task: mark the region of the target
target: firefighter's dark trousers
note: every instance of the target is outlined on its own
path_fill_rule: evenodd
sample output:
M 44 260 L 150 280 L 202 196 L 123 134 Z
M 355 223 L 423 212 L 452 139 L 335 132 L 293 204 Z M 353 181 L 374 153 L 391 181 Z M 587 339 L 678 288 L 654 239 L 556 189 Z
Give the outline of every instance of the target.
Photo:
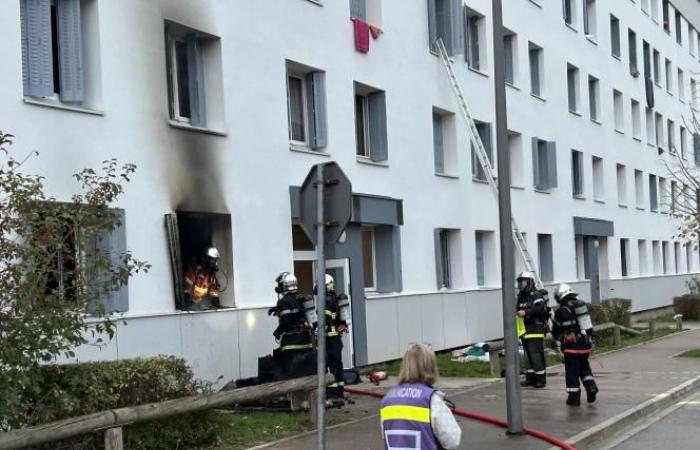
M 587 392 L 596 386 L 595 382 L 589 362 L 589 356 L 586 354 L 570 354 L 565 352 L 564 357 L 564 361 L 566 376 L 566 391 L 569 393 L 578 393 L 581 391 L 580 386 L 580 382 L 582 382 Z
M 544 384 L 546 381 L 546 366 L 544 350 L 544 338 L 522 338 L 522 344 L 524 352 L 526 369 L 526 380 L 531 384 Z
M 341 336 L 326 336 L 326 343 L 327 368 L 334 377 L 334 382 L 327 387 L 327 397 L 332 398 L 343 398 L 344 382 L 342 355 L 343 345 Z

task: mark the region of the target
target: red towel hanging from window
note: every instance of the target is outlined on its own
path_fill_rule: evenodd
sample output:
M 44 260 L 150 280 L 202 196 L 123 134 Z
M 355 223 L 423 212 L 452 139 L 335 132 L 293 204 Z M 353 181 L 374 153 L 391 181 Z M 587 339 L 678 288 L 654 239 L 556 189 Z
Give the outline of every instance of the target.
M 370 31 L 368 23 L 353 17 L 355 46 L 356 50 L 362 53 L 368 53 L 369 49 L 370 37 Z

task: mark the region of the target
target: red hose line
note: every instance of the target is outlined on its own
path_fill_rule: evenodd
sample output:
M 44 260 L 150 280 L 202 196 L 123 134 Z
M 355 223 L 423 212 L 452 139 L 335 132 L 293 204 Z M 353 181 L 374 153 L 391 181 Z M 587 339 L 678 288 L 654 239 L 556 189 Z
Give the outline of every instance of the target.
M 456 409 L 452 412 L 457 415 L 462 417 L 487 423 L 505 428 L 507 428 L 507 422 L 502 419 L 477 413 L 467 411 L 460 409 Z M 565 450 L 576 450 L 576 448 L 565 442 L 541 431 L 526 427 L 522 430 L 528 435 L 546 442 Z M 344 387 L 345 392 L 358 395 L 368 396 L 380 399 L 384 397 L 384 394 L 377 392 L 369 391 L 347 387 Z

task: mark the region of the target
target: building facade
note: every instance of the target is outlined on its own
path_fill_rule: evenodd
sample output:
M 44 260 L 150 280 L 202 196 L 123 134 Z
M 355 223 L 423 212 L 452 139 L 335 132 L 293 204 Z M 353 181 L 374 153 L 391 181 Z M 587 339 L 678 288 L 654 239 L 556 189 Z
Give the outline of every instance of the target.
M 353 333 L 347 340 L 346 364 L 362 365 L 399 357 L 407 342 L 429 342 L 438 350 L 502 336 L 497 203 L 471 150 L 468 135 L 443 68 L 430 43 L 440 36 L 453 56 L 456 71 L 487 149 L 495 148 L 491 1 L 485 0 L 271 0 L 200 1 L 8 0 L 1 18 L 3 69 L 0 73 L 0 127 L 16 135 L 16 148 L 41 152 L 27 168 L 46 176 L 49 193 L 66 200 L 74 191 L 70 174 L 113 157 L 139 167 L 118 207 L 125 212 L 118 242 L 153 265 L 150 273 L 136 276 L 108 305 L 119 317 L 116 337 L 106 346 L 87 345 L 77 350 L 77 360 L 111 359 L 164 354 L 186 357 L 198 376 L 211 380 L 255 376 L 258 357 L 269 354 L 276 345 L 271 334 L 277 323 L 266 312 L 276 301 L 273 278 L 282 271 L 295 271 L 304 293 L 313 288 L 314 249 L 299 226 L 299 186 L 313 164 L 336 160 L 353 183 L 353 218 L 340 243 L 329 247 L 329 269 L 352 299 Z M 674 197 L 685 188 L 671 178 L 663 162 L 678 152 L 691 168 L 697 164 L 690 108 L 697 107 L 700 65 L 699 3 L 655 0 L 508 0 L 504 5 L 508 122 L 513 211 L 547 285 L 568 281 L 588 299 L 631 297 L 635 311 L 667 306 L 700 267 L 698 251 L 675 240 Z M 222 253 L 222 310 L 182 311 L 182 268 L 207 245 L 216 245 Z

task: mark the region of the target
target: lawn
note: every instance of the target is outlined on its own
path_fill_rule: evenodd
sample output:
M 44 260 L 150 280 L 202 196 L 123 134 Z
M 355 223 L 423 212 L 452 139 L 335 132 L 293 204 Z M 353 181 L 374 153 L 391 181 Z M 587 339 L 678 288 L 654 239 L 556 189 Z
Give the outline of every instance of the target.
M 700 358 L 700 349 L 693 349 L 685 352 L 679 355 L 676 356 L 678 357 L 685 357 L 696 358 Z

